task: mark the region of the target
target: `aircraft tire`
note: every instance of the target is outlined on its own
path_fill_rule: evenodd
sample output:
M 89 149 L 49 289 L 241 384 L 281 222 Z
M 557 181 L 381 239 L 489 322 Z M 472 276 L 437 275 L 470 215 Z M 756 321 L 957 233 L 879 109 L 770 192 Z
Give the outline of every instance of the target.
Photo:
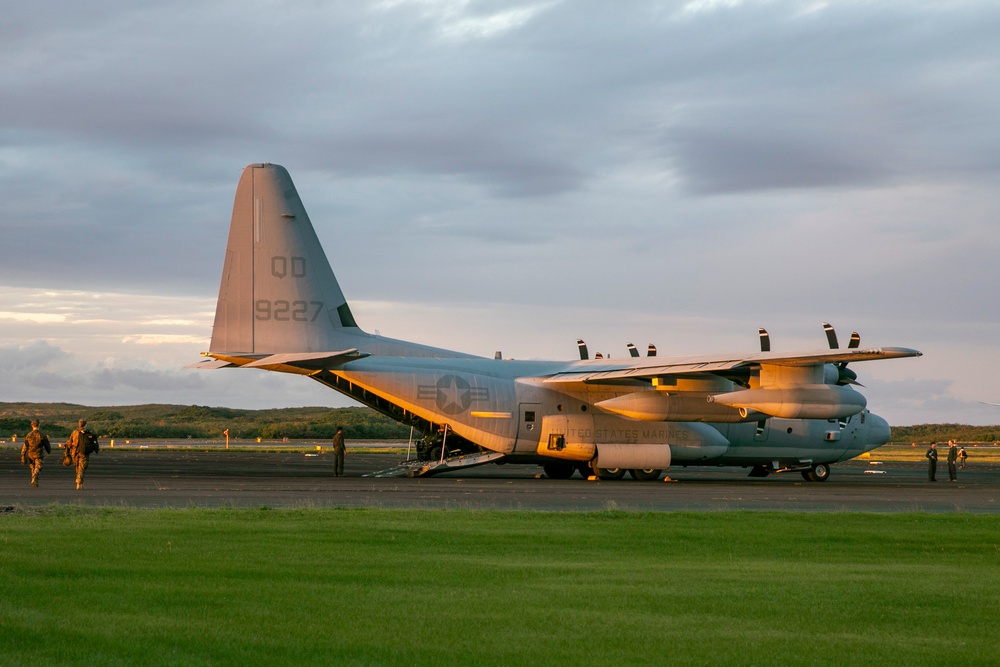
M 623 478 L 626 472 L 626 469 L 620 468 L 598 468 L 594 467 L 594 472 L 597 477 L 603 480 L 619 480 Z
M 436 445 L 431 447 L 428 454 L 429 454 L 428 459 L 429 461 L 436 462 L 441 460 L 442 450 L 441 445 Z
M 750 477 L 767 477 L 770 471 L 766 466 L 757 464 L 753 467 L 748 475 Z
M 542 466 L 545 473 L 550 479 L 568 479 L 572 476 L 576 469 L 572 463 L 558 462 L 553 462 L 549 463 L 546 463 Z
M 803 471 L 803 476 L 809 481 L 820 482 L 825 481 L 829 478 L 830 472 L 830 468 L 828 464 L 816 464 L 807 471 Z
M 628 472 L 632 478 L 638 481 L 657 481 L 662 471 L 658 469 L 630 469 Z

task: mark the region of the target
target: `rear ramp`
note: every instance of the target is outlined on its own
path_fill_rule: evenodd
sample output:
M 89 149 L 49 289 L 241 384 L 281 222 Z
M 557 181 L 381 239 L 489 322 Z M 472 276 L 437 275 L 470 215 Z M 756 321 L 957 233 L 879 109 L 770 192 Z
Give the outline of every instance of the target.
M 391 477 L 426 477 L 440 473 L 458 470 L 496 462 L 504 458 L 505 454 L 498 452 L 480 452 L 475 454 L 455 456 L 447 458 L 442 461 L 405 461 L 395 467 L 371 473 L 365 474 L 364 477 L 384 478 Z

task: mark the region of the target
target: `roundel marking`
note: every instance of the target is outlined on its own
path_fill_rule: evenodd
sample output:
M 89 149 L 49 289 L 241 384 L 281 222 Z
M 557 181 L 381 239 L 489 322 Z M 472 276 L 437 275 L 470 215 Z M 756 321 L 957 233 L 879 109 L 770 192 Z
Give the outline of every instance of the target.
M 443 414 L 456 415 L 468 410 L 472 401 L 470 384 L 463 378 L 453 375 L 445 375 L 440 378 L 436 385 L 436 406 Z

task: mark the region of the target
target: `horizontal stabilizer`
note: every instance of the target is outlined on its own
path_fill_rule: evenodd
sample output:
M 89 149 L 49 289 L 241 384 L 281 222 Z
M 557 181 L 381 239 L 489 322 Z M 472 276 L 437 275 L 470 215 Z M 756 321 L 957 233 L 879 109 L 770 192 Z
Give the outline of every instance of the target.
M 289 366 L 309 371 L 317 371 L 337 366 L 346 362 L 370 356 L 368 354 L 359 352 L 356 348 L 335 352 L 303 353 L 282 353 L 270 355 L 244 365 L 249 368 L 265 368 L 281 366 Z
M 207 360 L 203 360 L 186 366 L 183 368 L 203 370 L 212 370 L 216 369 L 236 366 L 237 365 L 228 361 L 217 359 L 209 359 Z

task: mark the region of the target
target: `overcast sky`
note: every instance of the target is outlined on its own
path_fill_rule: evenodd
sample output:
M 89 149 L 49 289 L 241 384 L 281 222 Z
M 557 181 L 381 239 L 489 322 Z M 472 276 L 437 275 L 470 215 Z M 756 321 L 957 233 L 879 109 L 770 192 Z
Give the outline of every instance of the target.
M 656 344 L 662 354 L 757 351 L 757 326 L 769 328 L 775 351 L 824 348 L 823 320 L 835 324 L 843 342 L 856 329 L 865 345 L 898 345 L 923 350 L 923 358 L 855 364 L 871 408 L 895 425 L 941 422 L 1000 424 L 1000 385 L 1000 5 L 994 2 L 861 2 L 705 0 L 686 2 L 387 0 L 380 2 L 165 2 L 36 0 L 5 5 L 0 41 L 0 401 L 61 401 L 97 405 L 161 402 L 255 408 L 352 403 L 305 378 L 262 372 L 185 370 L 208 346 L 235 188 L 244 165 L 268 160 L 289 169 L 360 326 L 368 331 L 493 357 L 574 359 L 578 337 L 594 350 L 624 357 L 626 342 Z

